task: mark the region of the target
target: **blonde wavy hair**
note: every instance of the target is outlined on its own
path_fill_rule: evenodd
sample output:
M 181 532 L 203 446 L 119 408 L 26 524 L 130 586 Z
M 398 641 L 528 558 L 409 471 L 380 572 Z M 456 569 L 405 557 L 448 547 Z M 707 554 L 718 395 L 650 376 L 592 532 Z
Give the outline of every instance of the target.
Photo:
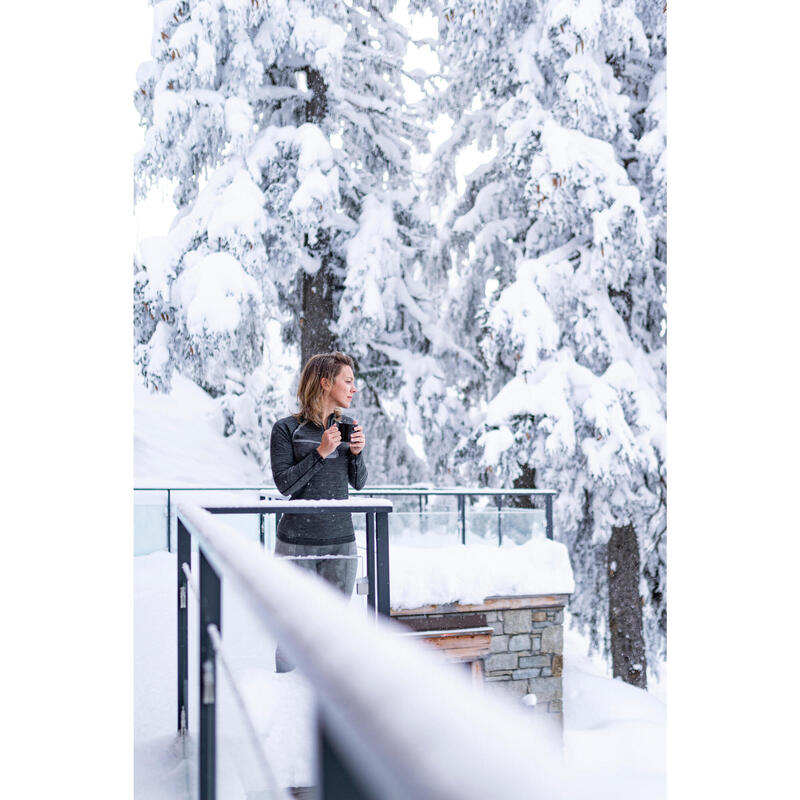
M 293 415 L 299 422 L 310 421 L 324 427 L 323 410 L 322 402 L 324 391 L 321 381 L 325 378 L 332 383 L 343 367 L 348 366 L 355 371 L 355 365 L 353 359 L 342 352 L 335 351 L 330 353 L 316 354 L 309 359 L 302 370 L 297 390 L 297 397 L 300 408 Z M 341 410 L 338 406 L 335 410 L 335 420 L 340 420 L 342 415 Z

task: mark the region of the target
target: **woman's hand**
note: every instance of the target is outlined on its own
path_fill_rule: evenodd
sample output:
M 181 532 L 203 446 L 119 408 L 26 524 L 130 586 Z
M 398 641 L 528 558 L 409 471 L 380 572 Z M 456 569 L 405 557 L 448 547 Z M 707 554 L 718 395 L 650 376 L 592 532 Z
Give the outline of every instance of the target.
M 350 444 L 350 452 L 354 455 L 359 454 L 363 449 L 365 445 L 365 436 L 362 428 L 354 422 L 353 431 L 351 435 Z
M 322 436 L 320 445 L 317 449 L 322 458 L 325 458 L 333 452 L 341 442 L 341 433 L 337 425 L 333 424 L 329 428 L 325 430 Z

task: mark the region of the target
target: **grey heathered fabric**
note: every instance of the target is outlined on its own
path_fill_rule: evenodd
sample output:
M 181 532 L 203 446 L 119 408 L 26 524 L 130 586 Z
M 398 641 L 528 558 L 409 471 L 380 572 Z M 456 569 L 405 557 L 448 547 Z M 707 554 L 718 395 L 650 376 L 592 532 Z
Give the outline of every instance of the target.
M 343 443 L 323 460 L 317 450 L 322 438 L 323 428 L 311 422 L 299 423 L 292 415 L 279 420 L 274 424 L 271 435 L 270 450 L 273 479 L 278 490 L 292 499 L 348 499 L 348 484 L 359 490 L 366 484 L 367 472 L 363 451 L 355 457 L 350 453 L 348 443 Z M 311 545 L 339 544 L 354 541 L 351 513 L 346 512 L 332 512 L 324 514 L 286 514 L 281 517 L 276 537 L 283 542 Z M 352 418 L 342 414 L 341 422 L 355 422 Z M 335 419 L 332 414 L 325 427 L 331 426 Z
M 358 566 L 356 541 L 332 545 L 313 545 L 291 544 L 278 540 L 275 546 L 275 554 L 283 558 L 301 557 L 291 562 L 297 566 L 314 572 L 340 590 L 348 597 L 352 595 Z M 293 665 L 278 645 L 275 656 L 276 672 L 283 673 L 293 669 Z M 352 558 L 319 559 L 301 558 L 305 556 L 352 556 Z

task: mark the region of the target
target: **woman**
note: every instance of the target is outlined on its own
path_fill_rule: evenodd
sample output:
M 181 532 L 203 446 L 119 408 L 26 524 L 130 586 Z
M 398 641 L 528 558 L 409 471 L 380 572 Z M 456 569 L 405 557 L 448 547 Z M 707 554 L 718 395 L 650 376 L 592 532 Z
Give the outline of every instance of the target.
M 349 485 L 360 490 L 366 484 L 367 472 L 363 454 L 365 438 L 362 428 L 353 419 L 342 414 L 342 409 L 348 409 L 356 392 L 353 359 L 340 352 L 314 355 L 303 368 L 297 391 L 300 411 L 275 422 L 271 435 L 270 450 L 273 479 L 278 490 L 292 499 L 347 499 Z M 295 563 L 316 573 L 339 588 L 348 596 L 352 593 L 357 569 L 357 553 L 351 514 L 347 512 L 327 512 L 323 514 L 283 514 L 278 525 L 275 554 L 283 557 L 340 556 L 334 559 L 299 558 Z M 276 672 L 286 672 L 292 668 L 278 647 L 276 654 Z M 349 442 L 343 442 L 338 423 L 350 423 L 353 427 Z

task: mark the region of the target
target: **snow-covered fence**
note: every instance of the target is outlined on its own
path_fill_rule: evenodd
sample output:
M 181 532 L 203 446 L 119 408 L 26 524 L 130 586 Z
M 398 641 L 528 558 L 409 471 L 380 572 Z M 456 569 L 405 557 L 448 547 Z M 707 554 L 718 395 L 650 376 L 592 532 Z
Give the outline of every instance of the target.
M 214 706 L 214 640 L 220 641 L 219 593 L 228 582 L 239 590 L 269 634 L 275 637 L 314 688 L 318 707 L 319 741 L 317 772 L 322 798 L 427 798 L 468 800 L 491 797 L 589 797 L 565 771 L 557 746 L 535 718 L 496 697 L 472 690 L 468 678 L 444 664 L 422 646 L 398 637 L 399 625 L 382 617 L 369 618 L 349 605 L 347 599 L 316 577 L 283 563 L 199 506 L 180 503 L 178 510 L 179 530 L 178 568 L 184 589 L 179 591 L 179 632 L 187 622 L 187 576 L 182 564 L 191 562 L 190 535 L 197 539 L 200 552 L 200 593 L 211 590 L 211 599 L 201 602 L 201 675 L 206 683 L 201 695 L 204 706 Z M 213 797 L 214 781 L 203 775 L 204 738 L 201 724 L 201 798 Z M 391 507 L 387 501 L 373 501 L 375 509 Z M 179 684 L 179 691 L 188 696 L 188 687 Z M 356 506 L 357 500 L 337 502 Z

